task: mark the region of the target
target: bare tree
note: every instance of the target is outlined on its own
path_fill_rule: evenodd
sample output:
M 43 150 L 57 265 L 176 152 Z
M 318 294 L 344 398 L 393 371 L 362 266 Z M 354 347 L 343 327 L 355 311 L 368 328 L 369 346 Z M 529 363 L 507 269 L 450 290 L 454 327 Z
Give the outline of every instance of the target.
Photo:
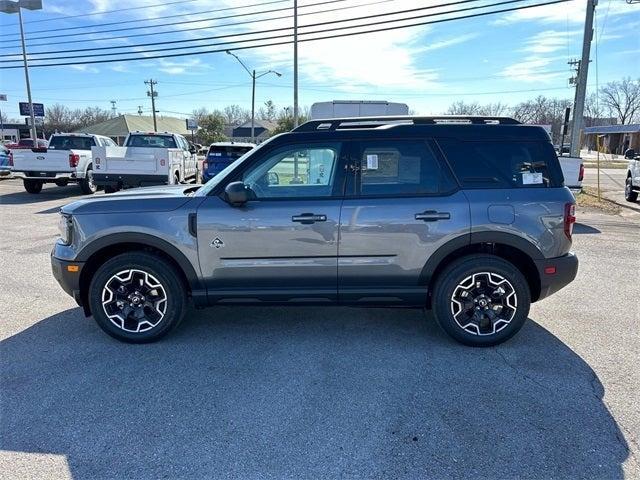
M 228 105 L 223 110 L 223 114 L 226 125 L 238 125 L 244 123 L 250 119 L 250 112 L 247 110 L 242 108 L 238 105 Z
M 445 114 L 454 115 L 477 115 L 481 114 L 481 106 L 476 102 L 467 103 L 461 100 L 452 103 L 447 110 Z
M 631 123 L 640 117 L 640 79 L 633 80 L 629 77 L 621 79 L 621 81 L 611 82 L 604 86 L 600 90 L 600 100 L 617 118 L 621 124 L 626 124 Z

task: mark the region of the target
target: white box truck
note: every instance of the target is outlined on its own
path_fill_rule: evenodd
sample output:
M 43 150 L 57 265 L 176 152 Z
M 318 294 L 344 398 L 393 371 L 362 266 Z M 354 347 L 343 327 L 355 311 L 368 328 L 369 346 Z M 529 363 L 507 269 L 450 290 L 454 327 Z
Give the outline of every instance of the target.
M 384 101 L 343 101 L 335 100 L 328 102 L 319 102 L 315 103 L 311 106 L 310 119 L 348 118 L 353 117 L 390 116 L 409 115 L 409 109 L 408 104 Z

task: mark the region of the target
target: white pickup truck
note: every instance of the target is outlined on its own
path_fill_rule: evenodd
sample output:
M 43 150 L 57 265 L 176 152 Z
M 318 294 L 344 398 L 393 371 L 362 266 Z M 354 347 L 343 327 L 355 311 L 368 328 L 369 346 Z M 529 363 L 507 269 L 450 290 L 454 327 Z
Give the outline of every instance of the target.
M 109 193 L 123 188 L 154 185 L 186 183 L 190 181 L 196 182 L 198 176 L 196 152 L 182 135 L 172 133 L 132 132 L 127 136 L 124 147 L 93 147 L 92 151 L 95 165 L 94 170 L 94 181 L 105 188 L 105 192 Z
M 54 183 L 59 186 L 64 186 L 71 182 L 79 183 L 82 192 L 86 194 L 94 194 L 97 188 L 93 180 L 92 147 L 99 146 L 103 148 L 117 145 L 110 138 L 91 134 L 60 133 L 51 135 L 48 146 L 28 149 L 13 149 L 13 168 L 12 172 L 14 177 L 23 179 L 24 187 L 27 192 L 36 194 L 41 191 L 44 183 Z
M 636 153 L 633 149 L 629 149 L 625 154 L 625 158 L 629 161 L 626 175 L 624 195 L 625 195 L 625 200 L 629 202 L 635 202 L 638 200 L 638 196 L 640 192 L 640 154 Z
M 558 156 L 558 157 L 565 181 L 565 186 L 573 190 L 582 190 L 582 183 L 584 175 L 584 164 L 582 158 L 578 157 L 562 156 Z

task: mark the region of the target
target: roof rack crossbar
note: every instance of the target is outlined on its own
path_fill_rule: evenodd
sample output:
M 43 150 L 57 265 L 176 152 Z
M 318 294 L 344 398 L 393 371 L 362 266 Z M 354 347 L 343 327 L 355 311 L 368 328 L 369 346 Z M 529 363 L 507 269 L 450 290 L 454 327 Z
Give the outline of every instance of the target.
M 522 123 L 510 117 L 489 116 L 440 115 L 442 116 L 389 116 L 367 117 L 352 117 L 310 120 L 293 129 L 294 132 L 305 132 L 348 129 L 378 128 L 395 124 L 433 125 L 449 123 L 485 125 L 490 124 L 504 124 L 513 125 Z

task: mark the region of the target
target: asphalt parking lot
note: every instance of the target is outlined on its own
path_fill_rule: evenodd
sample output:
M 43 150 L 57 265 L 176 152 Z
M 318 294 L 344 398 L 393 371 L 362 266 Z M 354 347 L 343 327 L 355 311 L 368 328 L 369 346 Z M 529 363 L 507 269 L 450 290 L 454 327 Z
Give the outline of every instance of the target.
M 476 478 L 499 479 L 522 478 L 640 478 L 640 368 L 640 287 L 640 214 L 630 210 L 615 216 L 579 210 L 574 245 L 581 262 L 577 280 L 561 292 L 533 306 L 528 323 L 514 339 L 496 348 L 474 349 L 455 344 L 423 312 L 392 309 L 224 307 L 191 312 L 177 332 L 158 344 L 124 345 L 105 335 L 58 286 L 49 271 L 49 253 L 56 236 L 57 209 L 80 193 L 77 187 L 46 187 L 40 195 L 27 195 L 16 180 L 1 180 L 0 185 L 0 304 L 0 478 L 278 478 Z

